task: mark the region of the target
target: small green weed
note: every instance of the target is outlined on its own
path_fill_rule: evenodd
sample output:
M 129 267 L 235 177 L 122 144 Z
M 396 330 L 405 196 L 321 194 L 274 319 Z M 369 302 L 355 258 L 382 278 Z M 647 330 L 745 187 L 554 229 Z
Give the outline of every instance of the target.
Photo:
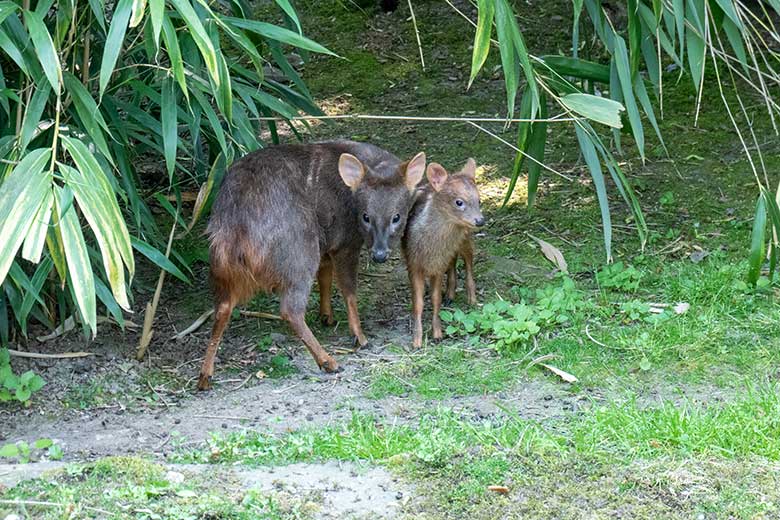
M 632 265 L 625 265 L 619 261 L 613 264 L 605 266 L 602 270 L 597 273 L 596 278 L 600 287 L 607 289 L 612 289 L 625 292 L 636 292 L 644 275 Z
M 444 310 L 439 314 L 447 325 L 446 330 L 447 335 L 480 335 L 492 339 L 494 348 L 505 355 L 516 352 L 522 345 L 526 344 L 544 328 L 549 329 L 573 322 L 576 314 L 590 306 L 570 278 L 563 277 L 559 286 L 549 285 L 535 291 L 536 304 L 528 304 L 521 300 L 518 304 L 503 300 L 485 304 L 481 309 L 466 313 L 459 309 L 452 312 Z M 522 294 L 528 295 L 527 291 L 518 291 Z
M 29 405 L 32 394 L 38 391 L 45 385 L 45 381 L 38 375 L 31 371 L 24 372 L 20 375 L 13 374 L 10 364 L 10 354 L 8 350 L 4 348 L 0 348 L 0 402 L 17 401 L 26 405 Z
M 60 460 L 63 455 L 61 447 L 52 440 L 47 438 L 42 438 L 35 441 L 31 447 L 26 441 L 6 444 L 0 447 L 0 459 L 13 459 L 20 463 L 24 464 L 29 462 L 34 458 L 44 458 L 50 460 Z

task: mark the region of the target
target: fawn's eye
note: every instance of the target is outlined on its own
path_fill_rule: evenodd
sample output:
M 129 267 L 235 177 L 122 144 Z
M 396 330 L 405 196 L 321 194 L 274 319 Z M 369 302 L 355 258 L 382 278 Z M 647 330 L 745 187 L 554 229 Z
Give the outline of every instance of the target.
M 369 216 L 365 213 L 363 213 L 362 218 L 365 223 L 369 223 L 370 221 Z
M 400 221 L 400 214 L 397 214 L 393 217 L 392 222 L 392 223 L 396 224 L 397 223 Z
M 456 199 L 455 202 L 456 206 L 459 207 L 463 207 L 464 205 L 464 201 L 460 199 Z

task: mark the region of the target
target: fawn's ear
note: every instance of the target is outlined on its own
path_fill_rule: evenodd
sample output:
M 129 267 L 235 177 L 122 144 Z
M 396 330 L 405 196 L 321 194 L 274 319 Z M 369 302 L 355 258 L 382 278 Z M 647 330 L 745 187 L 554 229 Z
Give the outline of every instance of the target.
M 421 180 L 425 171 L 426 157 L 424 152 L 420 152 L 410 161 L 406 165 L 404 176 L 406 185 L 409 190 L 413 191 Z
M 365 173 L 365 169 L 362 163 L 354 156 L 344 152 L 339 159 L 338 167 L 339 173 L 343 181 L 352 191 L 356 190 L 363 178 Z
M 435 191 L 439 192 L 446 182 L 448 177 L 447 171 L 439 164 L 434 162 L 428 165 L 426 172 L 426 175 L 431 185 Z
M 464 166 L 458 174 L 471 178 L 473 180 L 475 179 L 476 169 L 476 163 L 473 158 L 469 158 Z

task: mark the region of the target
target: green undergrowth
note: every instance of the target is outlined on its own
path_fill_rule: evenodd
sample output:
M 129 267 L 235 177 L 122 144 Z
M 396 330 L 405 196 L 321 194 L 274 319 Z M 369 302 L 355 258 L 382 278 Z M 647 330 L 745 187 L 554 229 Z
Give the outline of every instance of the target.
M 379 398 L 388 395 L 416 395 L 427 398 L 490 393 L 509 389 L 536 374 L 555 377 L 532 361 L 543 360 L 574 375 L 580 380 L 570 389 L 605 388 L 641 392 L 661 383 L 660 391 L 674 385 L 728 388 L 771 377 L 780 355 L 777 349 L 780 333 L 775 326 L 777 283 L 766 282 L 752 289 L 744 281 L 746 262 L 717 251 L 699 264 L 686 260 L 667 263 L 651 257 L 637 257 L 634 264 L 617 263 L 576 277 L 559 276 L 536 287 L 512 287 L 503 299 L 491 300 L 472 309 L 456 307 L 441 311 L 447 338 L 440 344 L 430 342 L 417 352 L 398 351 L 397 360 L 373 367 L 369 396 Z

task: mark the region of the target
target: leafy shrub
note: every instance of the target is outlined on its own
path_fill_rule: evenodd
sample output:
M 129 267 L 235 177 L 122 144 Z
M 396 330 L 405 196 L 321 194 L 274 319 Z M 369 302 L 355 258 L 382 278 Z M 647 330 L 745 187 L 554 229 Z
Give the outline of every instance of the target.
M 602 270 L 597 273 L 596 278 L 599 285 L 603 288 L 616 290 L 626 292 L 636 292 L 643 277 L 643 273 L 630 265 L 624 265 L 623 262 L 618 262 L 605 266 Z
M 13 372 L 10 365 L 10 355 L 7 349 L 0 349 L 0 402 L 17 401 L 23 403 L 28 404 L 33 393 L 37 392 L 45 385 L 45 381 L 38 375 L 31 371 L 24 372 L 23 374 L 17 376 Z
M 492 338 L 494 347 L 504 355 L 517 350 L 521 345 L 525 344 L 544 329 L 550 329 L 571 322 L 576 313 L 588 307 L 588 303 L 570 278 L 563 276 L 561 286 L 547 286 L 536 291 L 537 302 L 533 305 L 525 302 L 514 303 L 504 300 L 488 303 L 481 308 L 467 313 L 459 309 L 452 312 L 444 310 L 440 313 L 441 319 L 448 324 L 445 331 L 449 335 L 478 335 Z

